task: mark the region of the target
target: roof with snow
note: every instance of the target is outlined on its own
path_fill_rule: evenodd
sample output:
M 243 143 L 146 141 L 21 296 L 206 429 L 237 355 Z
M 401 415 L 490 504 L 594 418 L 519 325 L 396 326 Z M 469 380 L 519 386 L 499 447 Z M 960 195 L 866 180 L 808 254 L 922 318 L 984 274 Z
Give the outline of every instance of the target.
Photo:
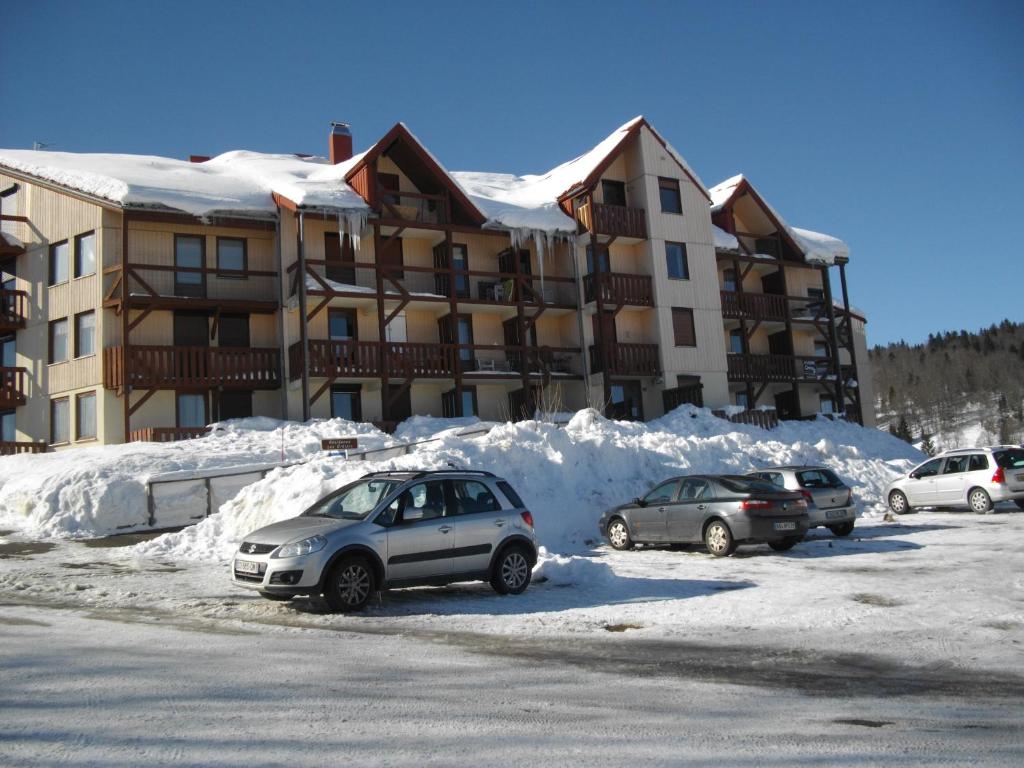
M 775 220 L 776 225 L 784 236 L 788 237 L 802 254 L 806 262 L 830 265 L 835 263 L 837 258 L 849 258 L 850 249 L 843 241 L 830 235 L 790 226 L 763 197 L 743 174 L 738 174 L 716 185 L 710 189 L 711 210 L 713 214 L 725 209 L 745 192 L 749 192 L 758 201 L 769 216 Z M 716 232 L 716 247 L 723 247 L 718 245 L 718 236 Z

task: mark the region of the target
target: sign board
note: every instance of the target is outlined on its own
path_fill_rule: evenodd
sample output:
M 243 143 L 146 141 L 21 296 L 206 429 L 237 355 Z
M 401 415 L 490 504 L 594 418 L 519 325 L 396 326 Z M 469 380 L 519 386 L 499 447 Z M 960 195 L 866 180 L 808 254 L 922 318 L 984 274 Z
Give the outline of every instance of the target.
M 357 438 L 334 438 L 330 439 L 322 439 L 320 448 L 324 451 L 351 450 L 358 448 L 358 442 Z
M 817 378 L 817 361 L 805 360 L 803 363 L 803 372 L 805 377 L 810 378 Z

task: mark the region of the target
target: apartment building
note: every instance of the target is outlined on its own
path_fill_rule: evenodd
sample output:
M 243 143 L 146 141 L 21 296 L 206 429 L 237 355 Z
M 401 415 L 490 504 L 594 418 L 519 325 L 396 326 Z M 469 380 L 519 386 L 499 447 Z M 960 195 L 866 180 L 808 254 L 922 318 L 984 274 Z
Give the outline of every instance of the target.
M 708 190 L 685 161 L 645 119 L 637 117 L 588 152 L 537 177 L 447 170 L 402 123 L 357 156 L 347 126 L 332 126 L 328 158 L 237 152 L 182 161 L 153 157 L 0 150 L 3 368 L 0 401 L 3 452 L 194 436 L 214 421 L 253 415 L 297 419 L 335 416 L 392 425 L 414 414 L 502 419 L 594 406 L 617 418 L 651 419 L 684 402 L 739 409 L 772 408 L 784 419 L 836 412 L 872 424 L 863 316 L 848 307 L 845 245 L 834 238 L 788 226 L 742 176 Z

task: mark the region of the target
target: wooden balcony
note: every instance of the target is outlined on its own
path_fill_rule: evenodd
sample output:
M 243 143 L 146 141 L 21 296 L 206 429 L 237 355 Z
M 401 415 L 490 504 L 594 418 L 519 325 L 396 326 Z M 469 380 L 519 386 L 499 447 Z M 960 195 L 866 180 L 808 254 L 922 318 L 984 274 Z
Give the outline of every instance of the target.
M 23 367 L 0 367 L 0 408 L 9 408 L 25 405 L 26 399 L 27 369 Z
M 20 290 L 0 290 L 0 331 L 10 331 L 24 328 L 26 323 L 28 308 L 28 295 L 26 291 Z
M 731 319 L 744 319 L 775 321 L 786 321 L 789 315 L 787 297 L 774 294 L 751 293 L 732 291 L 720 291 L 723 318 Z
M 43 453 L 47 451 L 47 444 L 43 442 L 13 441 L 0 441 L 0 456 L 9 455 L 14 455 L 24 453 Z
M 604 235 L 643 240 L 647 238 L 645 209 L 614 205 L 585 203 L 576 209 L 576 218 L 585 230 L 596 235 Z
M 445 195 L 393 190 L 380 187 L 381 218 L 412 223 L 419 222 L 438 225 L 447 223 L 449 217 L 447 213 L 447 199 Z
M 786 382 L 792 382 L 798 378 L 797 373 L 796 358 L 789 355 L 755 355 L 727 354 L 728 379 L 733 381 Z
M 652 280 L 650 276 L 609 272 L 598 272 L 583 276 L 584 298 L 586 303 L 596 301 L 599 292 L 603 303 L 618 306 L 653 306 L 653 295 Z
M 233 389 L 275 389 L 280 387 L 280 352 L 275 348 L 143 346 L 129 346 L 128 369 L 130 386 L 146 389 L 204 389 L 218 387 Z M 104 350 L 104 386 L 109 389 L 119 388 L 123 383 L 125 360 L 124 347 L 111 347 Z
M 602 347 L 595 345 L 590 345 L 590 354 L 594 373 L 606 372 L 610 374 L 621 375 L 656 376 L 660 370 L 658 350 L 658 344 L 627 344 L 617 343 L 607 347 Z
M 129 442 L 171 442 L 202 437 L 208 433 L 208 428 L 172 427 L 168 428 L 158 427 L 150 427 L 131 431 L 129 435 Z

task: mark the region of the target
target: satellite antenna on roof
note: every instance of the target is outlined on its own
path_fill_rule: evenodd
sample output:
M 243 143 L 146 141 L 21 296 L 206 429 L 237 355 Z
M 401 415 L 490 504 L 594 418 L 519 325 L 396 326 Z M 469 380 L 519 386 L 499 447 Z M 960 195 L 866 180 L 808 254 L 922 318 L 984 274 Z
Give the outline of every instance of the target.
M 34 140 L 32 150 L 37 151 L 54 146 L 54 143 L 46 143 Z

